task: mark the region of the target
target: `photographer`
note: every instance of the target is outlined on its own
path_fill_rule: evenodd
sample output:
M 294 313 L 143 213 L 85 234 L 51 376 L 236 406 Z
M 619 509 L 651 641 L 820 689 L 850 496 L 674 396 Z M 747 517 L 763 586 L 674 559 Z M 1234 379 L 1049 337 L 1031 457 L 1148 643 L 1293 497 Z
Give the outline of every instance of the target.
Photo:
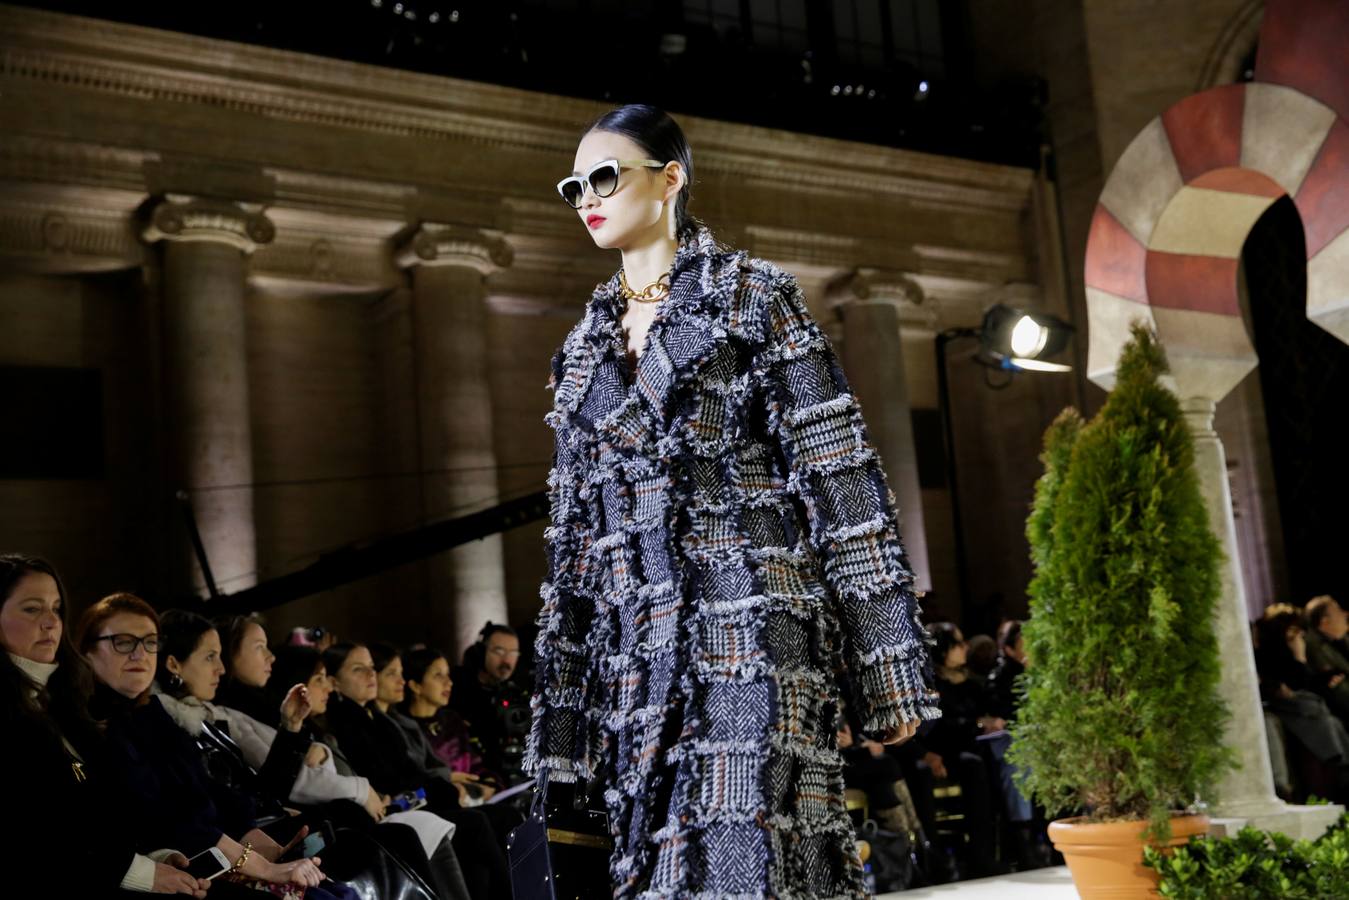
M 520 658 L 520 643 L 517 634 L 510 626 L 489 621 L 480 632 L 481 640 L 464 652 L 464 664 L 453 671 L 452 679 L 456 687 L 449 701 L 449 707 L 463 719 L 487 769 L 501 774 L 507 784 L 514 784 L 523 779 L 521 763 L 524 743 L 530 726 L 529 693 L 511 680 Z

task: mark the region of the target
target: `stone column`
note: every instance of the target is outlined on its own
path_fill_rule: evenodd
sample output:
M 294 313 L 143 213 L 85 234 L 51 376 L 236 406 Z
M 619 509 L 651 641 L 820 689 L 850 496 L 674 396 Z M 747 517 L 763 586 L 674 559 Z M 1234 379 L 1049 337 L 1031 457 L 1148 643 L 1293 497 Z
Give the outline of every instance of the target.
M 399 249 L 397 263 L 411 271 L 414 340 L 416 350 L 424 515 L 428 522 L 447 520 L 499 503 L 493 435 L 486 330 L 486 277 L 491 271 L 511 264 L 512 249 L 497 235 L 475 229 L 426 223 L 420 226 Z M 508 620 L 501 535 L 493 535 L 458 547 L 433 559 L 429 580 L 432 609 L 443 609 L 455 655 L 476 640 L 477 632 L 487 620 L 502 622 Z
M 247 255 L 274 238 L 275 228 L 258 207 L 209 199 L 171 195 L 152 205 L 142 236 L 150 244 L 162 244 L 162 278 L 165 426 L 173 491 L 186 491 L 214 578 L 224 593 L 242 589 L 256 582 L 257 555 L 253 505 L 253 471 L 244 302 Z M 203 592 L 205 583 L 185 528 L 175 524 L 175 584 L 190 581 L 194 591 Z
M 1194 436 L 1196 469 L 1210 517 L 1211 526 L 1225 556 L 1220 570 L 1221 594 L 1215 614 L 1215 632 L 1222 658 L 1220 690 L 1231 715 L 1224 742 L 1236 755 L 1240 768 L 1228 773 L 1219 786 L 1215 825 L 1232 833 L 1248 822 L 1262 829 L 1279 831 L 1296 838 L 1315 838 L 1339 817 L 1342 806 L 1290 806 L 1275 796 L 1262 706 L 1260 700 L 1224 448 L 1213 426 L 1215 401 L 1197 396 L 1182 401 L 1183 414 Z
M 851 297 L 840 304 L 843 322 L 843 361 L 850 383 L 861 403 L 871 438 L 880 452 L 891 490 L 897 498 L 901 535 L 915 578 L 915 589 L 925 591 L 932 589 L 910 404 L 905 373 L 900 312 L 921 302 L 921 289 L 904 276 L 873 274 L 858 275 L 850 284 Z

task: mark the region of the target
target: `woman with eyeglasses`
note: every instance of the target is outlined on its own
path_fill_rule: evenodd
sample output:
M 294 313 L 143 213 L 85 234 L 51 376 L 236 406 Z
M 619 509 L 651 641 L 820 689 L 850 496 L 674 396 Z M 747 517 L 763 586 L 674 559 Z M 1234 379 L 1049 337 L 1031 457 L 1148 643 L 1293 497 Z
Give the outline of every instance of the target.
M 192 856 L 213 846 L 222 851 L 240 877 L 279 885 L 316 886 L 322 878 L 318 859 L 279 863 L 280 847 L 254 825 L 254 808 L 247 798 L 214 782 L 204 766 L 200 749 L 168 713 L 152 689 L 161 654 L 167 650 L 159 614 L 140 597 L 121 592 L 104 598 L 85 611 L 75 629 L 77 647 L 94 672 L 96 684 L 90 711 L 105 729 L 112 769 L 134 802 L 124 814 L 151 843 L 176 845 Z M 225 893 L 246 896 L 257 892 L 228 881 L 213 883 L 212 896 Z
M 938 717 L 912 582 L 881 463 L 836 357 L 791 274 L 725 246 L 687 210 L 694 177 L 692 151 L 679 126 L 661 110 L 634 104 L 603 114 L 581 137 L 570 174 L 557 188 L 598 248 L 617 251 L 620 267 L 591 297 L 584 315 L 553 360 L 555 458 L 550 480 L 553 522 L 546 533 L 550 560 L 537 645 L 535 713 L 526 766 L 553 781 L 598 780 L 605 784 L 615 845 L 610 866 L 615 896 L 863 896 L 862 870 L 845 810 L 835 727 L 835 675 L 848 668 L 863 736 L 886 744 L 907 740 L 921 720 Z M 742 177 L 752 178 L 754 162 L 746 157 Z
M 137 836 L 124 822 L 135 801 L 118 790 L 117 780 L 109 773 L 105 744 L 87 710 L 91 684 L 89 672 L 66 633 L 67 596 L 55 569 L 44 560 L 13 554 L 0 555 L 0 676 L 0 768 L 6 775 L 6 803 L 15 816 L 3 847 L 7 862 L 2 893 L 16 897 L 65 896 L 100 899 L 121 896 L 123 892 L 185 894 L 204 898 L 209 884 L 186 873 L 187 858 L 175 849 L 139 854 Z

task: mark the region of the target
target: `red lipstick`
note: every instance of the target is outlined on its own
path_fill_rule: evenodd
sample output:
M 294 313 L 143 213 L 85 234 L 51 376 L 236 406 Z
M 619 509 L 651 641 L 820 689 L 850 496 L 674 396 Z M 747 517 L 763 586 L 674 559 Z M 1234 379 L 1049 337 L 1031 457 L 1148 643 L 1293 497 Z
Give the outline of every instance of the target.
M 593 214 L 586 217 L 586 224 L 592 229 L 596 228 L 603 224 L 606 220 L 606 218 L 597 214 Z

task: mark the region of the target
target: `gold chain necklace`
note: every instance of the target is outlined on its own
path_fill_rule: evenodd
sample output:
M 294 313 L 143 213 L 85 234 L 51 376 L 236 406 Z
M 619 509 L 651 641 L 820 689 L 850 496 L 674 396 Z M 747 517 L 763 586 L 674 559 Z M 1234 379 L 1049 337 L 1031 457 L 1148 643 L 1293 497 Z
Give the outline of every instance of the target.
M 663 274 L 655 281 L 647 285 L 640 291 L 635 291 L 628 285 L 624 271 L 620 269 L 620 287 L 623 298 L 628 301 L 634 301 L 640 303 L 651 303 L 658 302 L 668 296 L 670 289 L 670 273 Z

